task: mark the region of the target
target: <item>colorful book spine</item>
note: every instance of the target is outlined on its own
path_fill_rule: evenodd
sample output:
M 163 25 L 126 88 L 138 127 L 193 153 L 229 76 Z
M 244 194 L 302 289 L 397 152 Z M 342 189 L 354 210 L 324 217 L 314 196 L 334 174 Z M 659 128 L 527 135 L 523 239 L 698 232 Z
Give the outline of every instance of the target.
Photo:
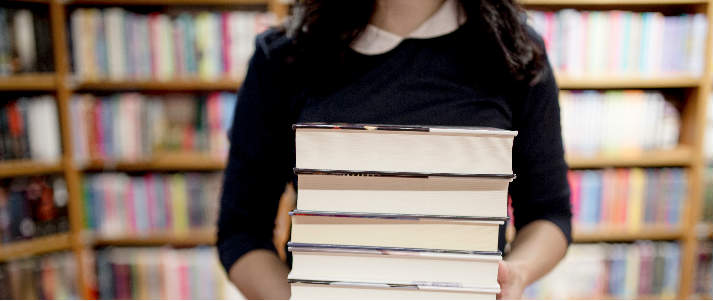
M 530 25 L 544 38 L 546 50 L 554 68 L 559 74 L 577 77 L 584 76 L 607 76 L 611 75 L 645 77 L 688 76 L 702 76 L 707 21 L 704 14 L 664 15 L 658 12 L 596 11 L 580 11 L 572 9 L 554 11 L 528 10 Z
M 669 150 L 678 146 L 680 123 L 680 114 L 673 102 L 665 98 L 662 93 L 637 90 L 599 92 L 595 91 L 561 91 L 559 100 L 561 111 L 562 130 L 565 149 L 569 154 L 580 156 L 613 155 L 630 155 L 652 150 Z M 632 115 L 631 112 L 640 112 Z
M 71 252 L 63 252 L 0 263 L 0 298 L 5 299 L 79 299 L 80 297 L 77 285 L 77 274 L 76 257 Z
M 204 96 L 178 95 L 150 96 L 130 93 L 101 97 L 86 95 L 75 95 L 70 103 L 71 125 L 75 137 L 74 158 L 80 164 L 92 160 L 123 161 L 148 161 L 156 154 L 171 152 L 180 152 L 201 153 L 218 158 L 225 158 L 229 147 L 227 132 L 232 123 L 232 116 L 237 98 L 234 93 L 215 93 Z
M 75 72 L 81 80 L 154 80 L 165 81 L 183 78 L 197 78 L 208 80 L 224 77 L 238 79 L 244 74 L 250 55 L 253 51 L 255 37 L 270 26 L 276 24 L 276 18 L 269 13 L 262 13 L 247 11 L 237 11 L 213 12 L 209 11 L 183 12 L 176 15 L 160 13 L 140 14 L 116 7 L 107 9 L 79 8 L 71 12 L 71 34 Z
M 199 247 L 190 249 L 152 248 L 108 248 L 96 252 L 97 273 L 99 282 L 97 287 L 100 299 L 200 299 L 242 299 L 242 295 L 237 290 L 229 281 L 218 261 L 213 248 L 205 247 Z
M 120 174 L 104 173 L 86 176 L 83 182 L 84 211 L 87 216 L 85 226 L 101 235 L 109 237 L 127 235 L 149 235 L 154 233 L 184 235 L 188 234 L 190 230 L 203 230 L 214 226 L 217 220 L 217 213 L 222 175 L 218 173 L 202 174 L 197 173 L 179 174 L 150 174 L 135 176 Z
M 679 281 L 680 248 L 677 243 L 662 242 L 656 243 L 644 241 L 628 244 L 579 244 L 571 246 L 564 260 L 551 272 L 525 290 L 525 298 L 532 299 L 601 299 L 616 298 L 633 299 L 641 297 L 674 298 L 677 292 Z
M 647 169 L 632 168 L 634 169 L 574 170 L 569 172 L 570 185 L 572 192 L 572 202 L 574 210 L 573 223 L 580 229 L 595 229 L 599 227 L 605 228 L 610 227 L 635 231 L 648 226 L 655 226 L 678 227 L 682 219 L 682 209 L 685 205 L 688 181 L 686 171 L 679 168 Z

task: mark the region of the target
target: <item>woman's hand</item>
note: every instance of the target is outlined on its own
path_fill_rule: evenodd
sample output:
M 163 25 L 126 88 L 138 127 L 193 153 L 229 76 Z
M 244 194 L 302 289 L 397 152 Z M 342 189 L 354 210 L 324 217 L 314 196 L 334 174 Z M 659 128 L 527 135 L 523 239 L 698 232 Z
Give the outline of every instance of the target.
M 524 290 L 526 286 L 525 278 L 521 270 L 519 269 L 513 264 L 506 261 L 500 261 L 498 271 L 498 281 L 500 285 L 501 292 L 497 295 L 497 299 L 521 299 Z

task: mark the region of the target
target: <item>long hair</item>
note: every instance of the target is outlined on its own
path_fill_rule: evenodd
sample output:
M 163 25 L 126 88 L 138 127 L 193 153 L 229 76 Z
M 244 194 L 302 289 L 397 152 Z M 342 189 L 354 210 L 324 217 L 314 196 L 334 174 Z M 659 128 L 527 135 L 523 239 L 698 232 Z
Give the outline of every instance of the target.
M 297 50 L 291 60 L 317 60 L 328 66 L 338 66 L 343 62 L 344 56 L 350 45 L 367 26 L 376 7 L 376 0 L 297 0 L 290 17 L 284 28 Z M 495 56 L 495 65 L 505 77 L 518 81 L 535 82 L 545 66 L 544 51 L 528 32 L 525 24 L 523 9 L 513 0 L 459 0 L 468 20 L 463 26 L 469 26 L 476 34 L 473 39 L 479 47 L 486 45 Z

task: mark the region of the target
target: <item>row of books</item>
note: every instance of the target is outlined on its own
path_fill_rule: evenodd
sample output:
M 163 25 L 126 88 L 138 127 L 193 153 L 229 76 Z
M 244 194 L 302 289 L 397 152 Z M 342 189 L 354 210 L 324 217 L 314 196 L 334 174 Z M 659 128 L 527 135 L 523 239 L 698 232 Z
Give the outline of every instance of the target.
M 713 241 L 709 240 L 698 242 L 698 248 L 697 252 L 694 289 L 694 293 L 698 294 L 701 296 L 713 296 Z
M 61 154 L 57 106 L 53 96 L 42 96 L 38 97 L 29 97 L 0 102 L 0 160 L 10 160 L 29 159 L 38 161 L 57 162 L 60 158 Z
M 565 148 L 568 153 L 584 156 L 589 156 L 599 154 L 610 154 L 614 155 L 639 152 L 647 150 L 662 150 L 675 148 L 678 144 L 680 124 L 680 114 L 673 102 L 667 101 L 660 92 L 633 90 L 625 91 L 561 91 L 560 100 L 562 131 Z
M 654 77 L 680 75 L 700 76 L 703 72 L 707 22 L 705 14 L 686 14 L 671 16 L 665 16 L 659 12 L 599 11 L 578 11 L 571 8 L 557 11 L 529 11 L 529 20 L 534 29 L 543 37 L 549 58 L 554 69 L 569 76 L 597 76 L 608 75 Z
M 77 284 L 77 268 L 74 254 L 67 252 L 46 255 L 2 263 L 0 263 L 0 299 L 7 300 L 16 299 L 27 299 L 31 300 L 44 299 L 48 300 L 63 299 L 79 299 Z
M 67 210 L 68 195 L 66 183 L 62 177 L 55 177 L 39 176 L 38 177 L 7 179 L 0 179 L 0 241 L 4 243 L 36 237 L 65 232 L 69 230 Z
M 654 243 L 646 241 L 629 244 L 578 244 L 570 246 L 567 254 L 554 270 L 525 290 L 525 297 L 532 299 L 635 299 L 639 297 L 668 299 L 676 296 L 679 286 L 680 247 L 677 243 L 663 242 Z
M 643 227 L 653 225 L 664 225 L 674 227 L 680 226 L 684 205 L 687 195 L 688 179 L 685 169 L 679 168 L 643 169 L 637 168 L 622 168 L 618 169 L 590 170 L 577 170 L 568 172 L 572 195 L 573 223 L 581 228 L 612 227 L 624 229 L 637 230 Z
M 291 239 L 288 246 L 293 256 L 293 265 L 289 277 L 293 299 L 494 299 L 500 290 L 497 280 L 499 262 L 502 258 L 498 246 L 499 229 L 507 219 L 507 189 L 512 178 L 512 147 L 514 132 L 480 128 L 453 128 L 409 126 L 306 123 L 296 125 L 296 167 L 298 190 L 296 209 L 290 213 L 292 217 Z
M 121 8 L 87 8 L 74 10 L 71 14 L 71 33 L 75 73 L 82 80 L 143 80 L 152 79 L 162 81 L 188 77 L 208 80 L 223 77 L 240 78 L 245 73 L 248 61 L 254 49 L 254 40 L 256 35 L 276 22 L 272 14 L 247 11 L 219 11 L 185 12 L 175 14 L 155 13 L 134 13 Z
M 18 73 L 39 72 L 54 72 L 52 37 L 50 33 L 50 24 L 47 10 L 35 10 L 0 7 L 0 76 L 5 76 Z
M 186 235 L 190 229 L 203 229 L 213 226 L 217 220 L 218 202 L 222 177 L 220 173 L 148 174 L 141 176 L 133 176 L 115 173 L 102 173 L 85 176 L 83 183 L 83 193 L 86 227 L 94 230 L 106 237 L 128 235 L 134 236 L 169 232 L 178 235 Z
M 222 159 L 227 155 L 228 147 L 227 130 L 231 127 L 233 111 L 237 100 L 235 93 L 214 93 L 202 96 L 186 95 L 144 95 L 133 93 L 125 93 L 106 96 L 82 95 L 75 95 L 70 102 L 74 151 L 75 158 L 80 162 L 95 159 L 111 161 L 136 161 L 147 160 L 164 152 L 202 152 Z
M 203 247 L 187 249 L 153 248 L 109 248 L 97 251 L 95 257 L 97 273 L 97 286 L 100 299 L 147 299 L 151 300 L 166 299 L 185 299 L 194 300 L 227 299 L 231 300 L 242 299 L 242 296 L 228 280 L 218 261 L 217 253 L 214 248 Z

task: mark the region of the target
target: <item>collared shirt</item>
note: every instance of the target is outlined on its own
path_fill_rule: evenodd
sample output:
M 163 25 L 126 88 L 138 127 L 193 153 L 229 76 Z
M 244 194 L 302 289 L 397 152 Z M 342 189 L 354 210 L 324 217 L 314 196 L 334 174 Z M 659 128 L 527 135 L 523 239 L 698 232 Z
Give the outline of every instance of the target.
M 381 29 L 376 26 L 369 24 L 361 35 L 351 44 L 351 48 L 356 52 L 367 55 L 376 55 L 385 53 L 395 48 L 405 39 L 429 39 L 445 35 L 454 32 L 467 20 L 458 0 L 446 0 L 436 12 L 406 37 L 402 37 L 396 34 Z

